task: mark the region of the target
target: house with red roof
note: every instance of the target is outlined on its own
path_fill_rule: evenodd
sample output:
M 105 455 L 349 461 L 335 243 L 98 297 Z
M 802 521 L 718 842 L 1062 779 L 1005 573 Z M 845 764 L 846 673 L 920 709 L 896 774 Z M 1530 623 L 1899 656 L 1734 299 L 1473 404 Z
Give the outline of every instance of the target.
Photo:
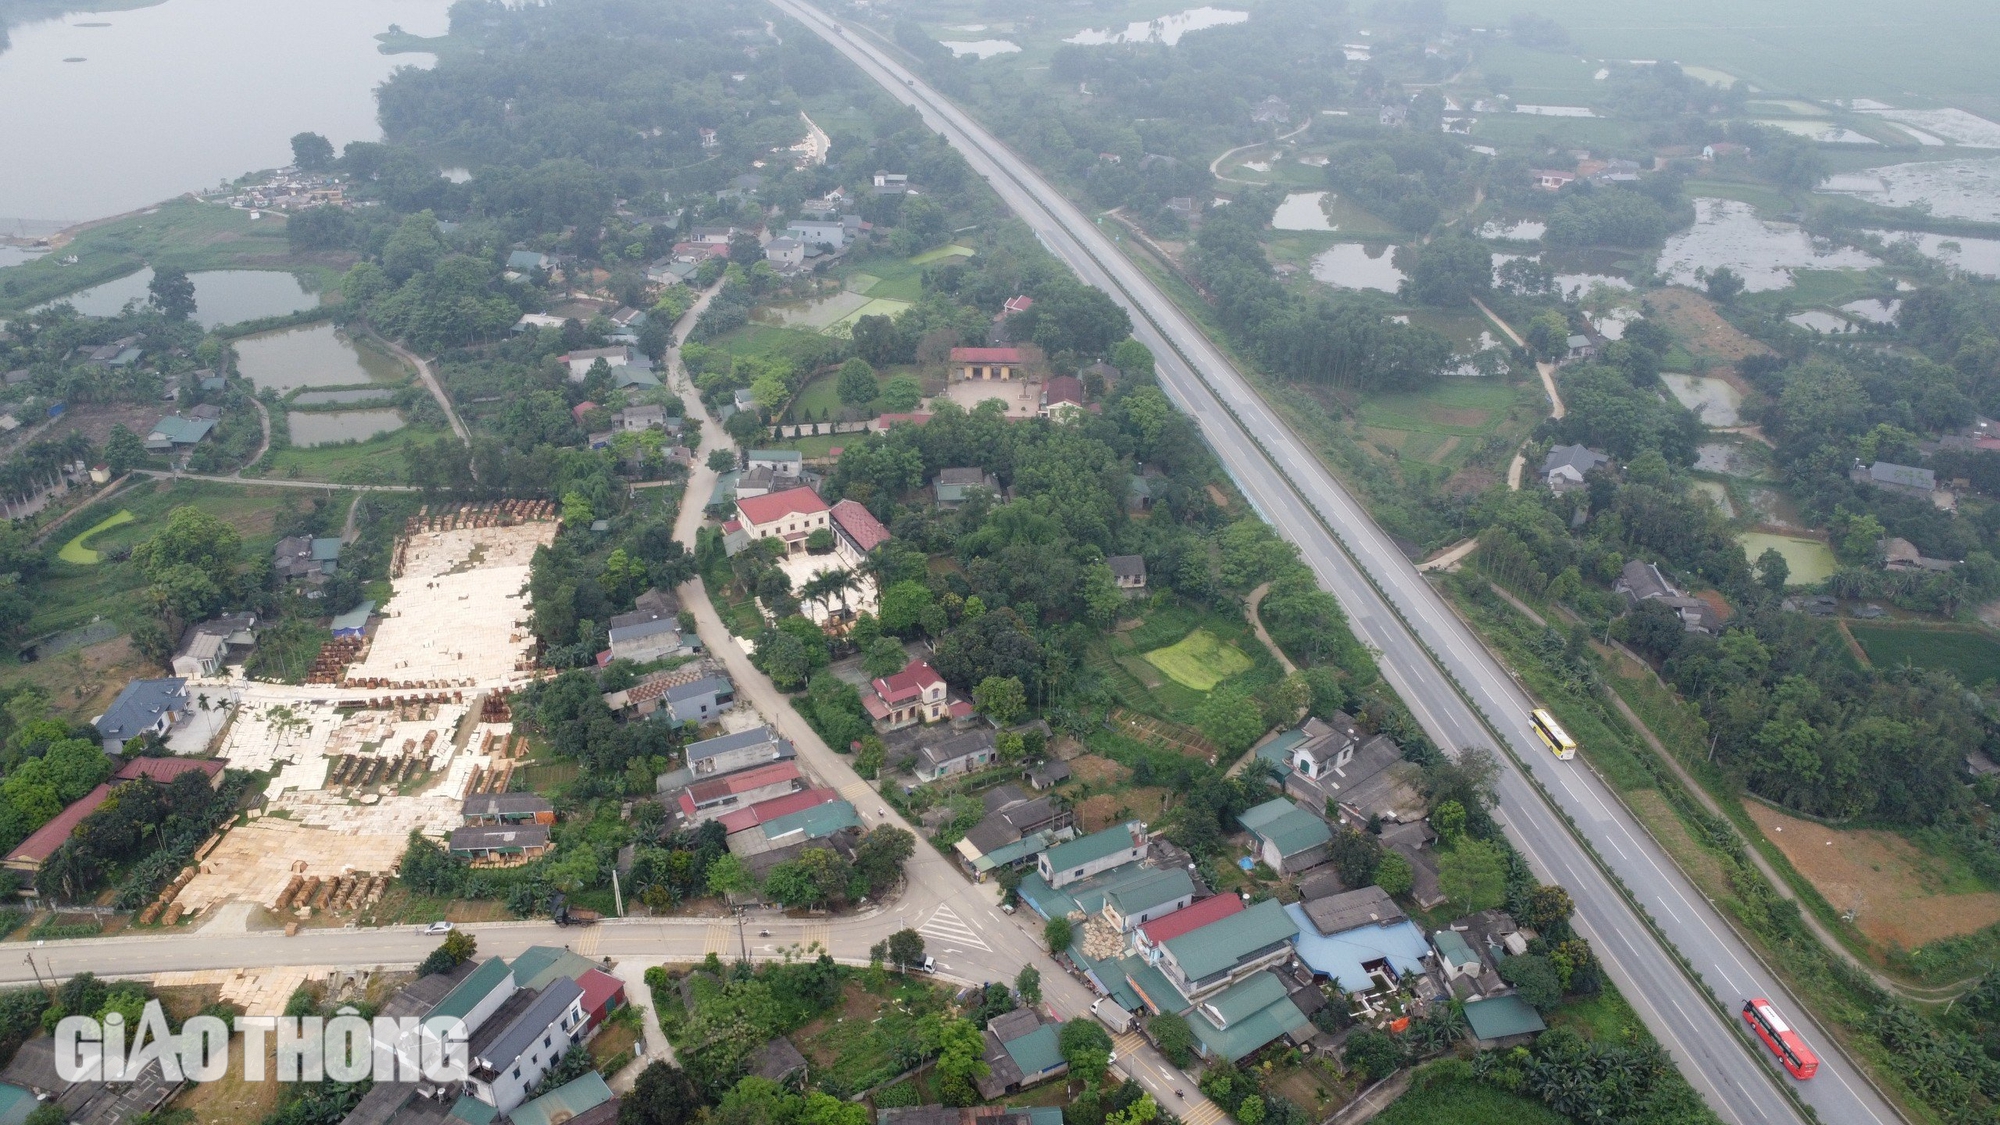
M 806 790 L 767 800 L 728 812 L 718 818 L 727 833 L 732 834 L 750 829 L 772 820 L 837 800 L 839 796 L 838 792 L 829 788 Z
M 114 789 L 110 782 L 99 785 L 44 824 L 0 861 L 0 865 L 32 876 L 46 860 L 67 841 L 79 824 L 105 803 Z
M 1244 908 L 1241 897 L 1233 893 L 1223 893 L 1206 898 L 1140 926 L 1135 932 L 1136 949 L 1150 961 L 1161 944 L 1238 913 Z
M 593 1032 L 612 1014 L 627 1004 L 624 982 L 598 968 L 591 968 L 574 979 L 581 990 L 581 1004 L 586 1017 L 585 1033 Z
M 1025 364 L 1026 358 L 1021 349 L 1013 347 L 990 347 L 978 348 L 960 347 L 951 349 L 949 360 L 958 378 L 966 380 L 988 380 L 1007 381 L 1013 379 L 1017 370 Z
M 889 531 L 865 506 L 851 499 L 844 499 L 832 506 L 830 513 L 833 524 L 843 541 L 858 555 L 864 557 L 875 548 L 892 537 Z
M 803 552 L 806 540 L 814 530 L 830 528 L 830 508 L 811 488 L 801 486 L 759 496 L 738 498 L 737 503 L 738 522 L 752 540 L 774 538 L 785 542 L 792 553 Z
M 1039 412 L 1041 417 L 1060 422 L 1071 420 L 1084 411 L 1084 389 L 1081 379 L 1072 375 L 1060 375 L 1049 379 L 1042 394 Z
M 879 734 L 923 723 L 938 722 L 951 716 L 947 682 L 925 661 L 913 658 L 902 670 L 890 676 L 875 679 L 861 696 L 863 705 Z
M 793 761 L 779 761 L 733 774 L 695 783 L 682 792 L 678 803 L 684 818 L 693 826 L 720 818 L 733 811 L 796 792 L 805 786 L 800 771 Z
M 177 757 L 139 757 L 126 763 L 112 776 L 115 782 L 147 780 L 163 785 L 169 785 L 184 773 L 197 772 L 205 775 L 212 789 L 219 786 L 225 763 L 217 759 L 200 759 Z

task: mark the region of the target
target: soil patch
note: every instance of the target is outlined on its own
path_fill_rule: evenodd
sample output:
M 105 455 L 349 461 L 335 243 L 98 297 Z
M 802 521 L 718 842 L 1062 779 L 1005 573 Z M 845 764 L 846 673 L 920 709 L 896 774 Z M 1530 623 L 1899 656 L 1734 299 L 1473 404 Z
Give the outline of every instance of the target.
M 102 447 L 115 426 L 121 425 L 143 439 L 163 415 L 172 412 L 172 403 L 107 403 L 73 405 L 37 437 L 37 441 L 56 441 L 71 433 L 82 433 L 95 447 Z
M 1727 321 L 1704 295 L 1687 288 L 1674 286 L 1649 294 L 1646 299 L 1649 316 L 1657 317 L 1685 348 L 1693 354 L 1733 366 L 1749 356 L 1773 354 L 1769 347 L 1743 333 Z M 1707 374 L 1719 374 L 1711 369 Z
M 1457 426 L 1472 428 L 1483 427 L 1490 421 L 1493 412 L 1485 409 L 1471 408 L 1451 408 L 1440 406 L 1429 406 L 1422 412 L 1428 420 L 1444 425 Z
M 1974 932 L 2000 921 L 2000 893 L 1979 889 L 1975 878 L 1945 859 L 1931 855 L 1893 832 L 1865 829 L 1833 829 L 1780 813 L 1754 801 L 1744 805 L 1764 834 L 1837 911 L 1855 910 L 1855 925 L 1869 940 L 1912 950 L 1933 940 Z
M 1090 797 L 1076 806 L 1075 811 L 1080 831 L 1091 833 L 1135 818 L 1151 823 L 1157 819 L 1168 798 L 1169 790 L 1162 787 L 1138 787 Z
M 1102 757 L 1087 754 L 1076 757 L 1069 762 L 1073 775 L 1077 780 L 1094 785 L 1105 784 L 1120 784 L 1131 777 L 1130 769 L 1118 763 Z

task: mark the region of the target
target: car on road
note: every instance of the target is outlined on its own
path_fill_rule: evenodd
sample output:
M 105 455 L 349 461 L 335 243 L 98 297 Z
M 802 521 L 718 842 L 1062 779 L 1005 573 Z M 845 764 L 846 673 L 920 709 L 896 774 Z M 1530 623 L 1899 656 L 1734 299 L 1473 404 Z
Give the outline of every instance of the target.
M 918 970 L 927 973 L 936 973 L 936 966 L 935 957 L 926 955 Z
M 447 934 L 453 931 L 455 927 L 451 921 L 439 920 L 422 927 L 418 930 L 421 934 L 433 936 Z

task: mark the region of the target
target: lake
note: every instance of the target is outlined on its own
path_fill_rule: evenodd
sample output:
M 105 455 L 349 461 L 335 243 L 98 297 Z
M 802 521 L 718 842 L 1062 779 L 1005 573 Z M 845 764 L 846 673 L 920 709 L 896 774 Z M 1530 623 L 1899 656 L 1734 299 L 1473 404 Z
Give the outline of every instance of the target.
M 1816 584 L 1831 576 L 1835 568 L 1835 558 L 1825 543 L 1812 539 L 1759 532 L 1742 532 L 1736 538 L 1753 564 L 1765 550 L 1775 548 L 1784 557 L 1789 569 L 1788 584 L 1795 586 Z
M 1483 224 L 1476 233 L 1480 238 L 1515 241 L 1538 241 L 1546 234 L 1546 224 L 1540 221 L 1528 220 L 1507 221 L 1495 220 Z
M 1884 230 L 1870 230 L 1863 232 L 1879 237 L 1886 243 L 1908 243 L 1924 255 L 1971 274 L 1986 278 L 2000 278 L 2000 240 L 1963 237 L 1923 232 L 1896 232 Z
M 1290 193 L 1275 210 L 1272 221 L 1273 229 L 1291 231 L 1332 231 L 1338 229 L 1329 220 L 1322 203 L 1330 193 L 1326 192 Z
M 371 388 L 330 391 L 314 391 L 300 393 L 290 401 L 297 405 L 346 404 L 387 401 L 396 393 L 390 388 Z
M 1720 513 L 1726 518 L 1733 518 L 1735 514 L 1734 506 L 1730 498 L 1727 486 L 1720 482 L 1702 479 L 1696 479 L 1690 483 L 1694 490 L 1708 497 L 1717 507 Z
M 431 55 L 382 55 L 374 38 L 393 23 L 414 34 L 437 35 L 447 30 L 448 0 L 166 0 L 151 7 L 27 22 L 10 29 L 11 46 L 0 55 L 0 103 L 15 109 L 0 116 L 0 153 L 6 153 L 8 173 L 0 178 L 0 231 L 22 230 L 21 221 L 71 222 L 125 212 L 256 170 L 290 163 L 289 137 L 302 130 L 323 133 L 338 147 L 349 141 L 379 139 L 374 88 L 400 66 L 430 64 Z
M 1663 373 L 1661 377 L 1677 401 L 1687 408 L 1698 413 L 1705 424 L 1718 427 L 1728 427 L 1740 424 L 1740 409 L 1743 395 L 1733 386 L 1720 378 L 1673 373 Z
M 1149 21 L 1134 21 L 1122 30 L 1085 30 L 1065 39 L 1064 43 L 1080 45 L 1099 45 L 1150 42 L 1173 46 L 1189 32 L 1248 21 L 1250 17 L 1247 12 L 1203 6 Z
M 1915 162 L 1872 168 L 1863 173 L 1834 176 L 1817 191 L 1833 194 L 1851 194 L 1871 202 L 1894 207 L 1928 204 L 1933 215 L 1990 222 L 2000 221 L 2000 156 L 1969 159 Z
M 295 274 L 269 270 L 219 270 L 190 273 L 195 290 L 196 310 L 194 319 L 205 328 L 291 313 L 318 306 L 320 297 L 307 291 Z M 116 316 L 128 301 L 146 302 L 154 272 L 149 268 L 61 298 L 89 316 Z
M 1852 322 L 1840 316 L 1820 310 L 1809 310 L 1786 317 L 1787 322 L 1820 334 L 1843 334 L 1855 330 Z
M 308 447 L 354 441 L 362 441 L 403 428 L 407 423 L 398 411 L 391 409 L 378 409 L 336 412 L 288 412 L 287 421 L 293 446 Z
M 1311 273 L 1315 279 L 1341 288 L 1358 289 L 1376 289 L 1391 293 L 1397 292 L 1405 276 L 1393 263 L 1395 245 L 1384 243 L 1339 243 L 1312 258 Z
M 1780 290 L 1792 286 L 1792 269 L 1867 269 L 1882 263 L 1863 250 L 1816 239 L 1795 225 L 1764 222 L 1749 204 L 1734 200 L 1698 197 L 1694 200 L 1697 218 L 1692 229 L 1669 236 L 1654 268 L 1672 283 L 1700 288 L 1696 269 L 1714 271 L 1725 266 L 1743 278 L 1745 290 L 1752 292 Z
M 0 244 L 0 268 L 23 264 L 34 260 L 46 254 L 47 250 L 4 244 Z
M 329 324 L 250 335 L 234 342 L 240 372 L 260 389 L 268 387 L 283 393 L 297 388 L 336 386 L 377 382 L 404 382 L 409 374 L 395 359 L 356 348 L 345 335 Z

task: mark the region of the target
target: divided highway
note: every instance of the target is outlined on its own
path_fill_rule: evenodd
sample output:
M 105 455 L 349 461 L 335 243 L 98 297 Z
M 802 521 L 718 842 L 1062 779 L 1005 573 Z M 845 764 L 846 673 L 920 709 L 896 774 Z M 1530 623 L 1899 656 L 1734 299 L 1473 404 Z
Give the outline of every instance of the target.
M 1559 763 L 1545 752 L 1527 725 L 1528 697 L 1354 500 L 1203 334 L 1090 220 L 984 128 L 866 38 L 798 0 L 771 2 L 825 39 L 943 134 L 1059 259 L 1128 308 L 1138 337 L 1155 352 L 1162 386 L 1195 421 L 1243 492 L 1280 533 L 1299 546 L 1323 585 L 1339 598 L 1360 637 L 1377 651 L 1384 674 L 1440 747 L 1492 746 L 1495 731 L 1545 785 L 1540 792 L 1513 761 L 1503 761 L 1500 819 L 1541 877 L 1565 885 L 1578 905 L 1577 923 L 1620 988 L 1718 1116 L 1743 1125 L 1804 1120 L 1779 1083 L 1790 1084 L 1824 1122 L 1887 1125 L 1902 1119 L 1840 1052 L 1594 773 L 1581 762 Z M 1705 997 L 1563 823 L 1556 810 L 1567 816 L 1731 1013 L 1749 996 L 1768 996 L 1822 1054 L 1818 1077 L 1794 1084 Z

